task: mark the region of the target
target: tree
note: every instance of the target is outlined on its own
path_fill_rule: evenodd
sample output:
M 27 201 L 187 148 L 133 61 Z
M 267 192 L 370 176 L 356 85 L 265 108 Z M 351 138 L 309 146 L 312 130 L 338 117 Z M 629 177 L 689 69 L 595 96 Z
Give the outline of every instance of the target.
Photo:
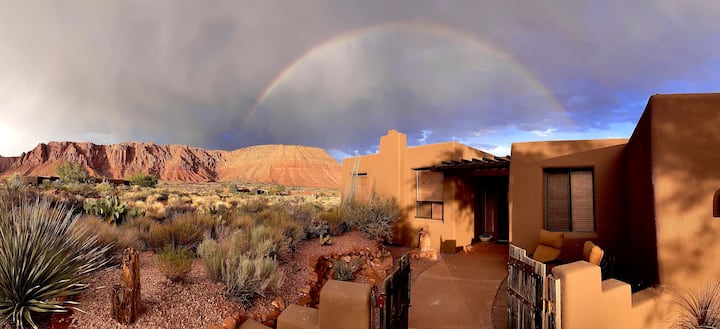
M 128 179 L 132 185 L 136 185 L 144 187 L 156 187 L 158 180 L 156 176 L 148 174 L 141 172 L 137 172 L 132 174 Z
M 79 163 L 74 161 L 66 161 L 61 164 L 55 169 L 56 173 L 64 183 L 74 183 L 83 182 L 87 181 L 90 177 L 88 170 L 83 166 Z

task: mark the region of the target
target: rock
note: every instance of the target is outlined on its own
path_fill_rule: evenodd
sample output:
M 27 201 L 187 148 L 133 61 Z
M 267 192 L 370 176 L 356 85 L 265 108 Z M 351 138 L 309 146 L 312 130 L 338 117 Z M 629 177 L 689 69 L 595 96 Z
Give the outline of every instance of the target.
M 224 329 L 224 327 L 215 325 L 213 324 L 210 325 L 206 328 L 209 329 Z
M 273 307 L 274 307 L 280 311 L 284 311 L 285 307 L 285 303 L 283 299 L 280 297 L 278 297 L 271 303 Z
M 311 287 L 306 285 L 306 286 L 301 287 L 299 290 L 301 293 L 306 294 L 306 295 L 310 293 L 311 289 Z
M 224 319 L 223 324 L 224 329 L 235 329 L 237 328 L 237 324 L 236 320 L 232 317 L 227 317 L 229 318 Z

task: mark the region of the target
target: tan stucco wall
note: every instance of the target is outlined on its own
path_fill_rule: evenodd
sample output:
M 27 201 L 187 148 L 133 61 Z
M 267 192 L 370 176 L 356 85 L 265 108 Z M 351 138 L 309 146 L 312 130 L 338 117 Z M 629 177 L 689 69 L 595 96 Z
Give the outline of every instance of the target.
M 668 328 L 669 324 L 666 314 L 668 302 L 662 293 L 658 290 L 650 288 L 632 294 L 630 285 L 624 282 L 613 279 L 602 281 L 600 267 L 582 261 L 554 267 L 552 271 L 554 277 L 560 279 L 562 328 L 569 329 L 603 329 L 607 328 L 628 329 L 645 329 Z
M 352 172 L 355 162 L 359 161 L 359 173 L 366 173 L 369 187 L 381 195 L 395 197 L 404 213 L 404 217 L 395 233 L 394 242 L 413 246 L 417 244 L 417 233 L 422 226 L 429 230 L 433 245 L 436 249 L 440 248 L 441 239 L 447 240 L 455 239 L 458 246 L 469 244 L 472 240 L 474 219 L 473 204 L 466 204 L 468 193 L 472 193 L 461 179 L 445 178 L 443 189 L 444 207 L 443 214 L 444 220 L 439 220 L 415 218 L 416 184 L 415 168 L 429 167 L 435 165 L 439 165 L 444 161 L 489 157 L 493 155 L 456 142 L 449 142 L 411 147 L 407 147 L 407 136 L 402 133 L 392 130 L 380 138 L 380 148 L 377 154 L 343 159 L 341 193 L 345 194 L 352 181 Z
M 652 149 L 652 165 L 657 228 L 657 252 L 660 283 L 673 286 L 699 283 L 720 278 L 720 231 L 720 219 L 712 216 L 712 196 L 720 187 L 720 94 L 690 95 L 654 95 L 649 101 L 648 110 L 652 112 L 650 122 Z
M 583 243 L 587 240 L 593 240 L 609 253 L 617 253 L 620 246 L 621 238 L 617 233 L 622 231 L 624 215 L 623 160 L 623 149 L 626 139 L 610 139 L 603 140 L 560 141 L 517 143 L 512 144 L 512 159 L 510 167 L 509 189 L 510 235 L 510 242 L 531 252 L 536 248 L 539 231 L 545 227 L 545 193 L 544 170 L 554 168 L 593 168 L 594 172 L 596 233 L 566 233 L 561 258 L 566 261 L 581 260 Z

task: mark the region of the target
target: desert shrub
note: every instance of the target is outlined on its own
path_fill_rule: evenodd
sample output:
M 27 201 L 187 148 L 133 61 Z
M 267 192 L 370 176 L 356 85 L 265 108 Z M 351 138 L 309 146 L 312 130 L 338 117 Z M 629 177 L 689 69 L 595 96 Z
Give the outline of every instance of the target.
M 307 236 L 301 224 L 294 220 L 291 215 L 283 205 L 276 205 L 259 212 L 256 216 L 257 223 L 262 224 L 259 226 L 276 231 L 273 235 L 274 242 L 277 246 L 279 252 L 285 253 L 294 254 L 297 249 L 297 244 Z
M 57 175 L 63 183 L 79 183 L 88 181 L 90 177 L 88 170 L 84 166 L 77 162 L 73 161 L 65 161 L 56 167 L 55 171 Z
M 152 222 L 149 227 L 148 231 L 144 232 L 141 236 L 145 243 L 148 248 L 155 251 L 159 251 L 166 247 L 170 246 L 174 246 L 174 238 L 172 234 L 171 230 L 168 225 L 156 222 Z
M 364 234 L 367 238 L 380 241 L 391 241 L 393 236 L 393 227 L 395 223 L 401 216 L 401 209 L 394 198 L 381 196 L 377 194 L 373 193 L 367 202 L 348 202 L 344 204 L 344 210 L 348 216 L 349 220 L 356 229 Z
M 350 230 L 351 224 L 348 222 L 344 208 L 339 205 L 337 205 L 321 212 L 318 217 L 320 221 L 327 223 L 328 227 L 328 233 L 334 236 L 338 236 Z
M 329 226 L 327 222 L 319 217 L 319 210 L 314 205 L 308 204 L 291 204 L 286 206 L 287 211 L 294 221 L 301 224 L 304 232 L 306 233 L 306 238 L 312 239 L 317 238 L 329 232 Z
M 187 276 L 187 275 L 192 269 L 193 257 L 193 253 L 189 250 L 185 248 L 178 248 L 171 246 L 167 246 L 160 253 L 156 254 L 156 262 L 160 271 L 172 282 L 183 282 Z
M 677 310 L 671 327 L 681 329 L 714 328 L 720 327 L 720 280 L 706 284 L 699 288 L 693 289 L 687 288 L 683 290 L 673 290 L 671 302 L 677 306 Z
M 206 239 L 197 247 L 197 253 L 200 258 L 202 258 L 206 268 L 210 276 L 214 281 L 219 282 L 223 281 L 222 273 L 225 256 L 225 250 L 213 239 Z
M 149 217 L 153 219 L 159 220 L 166 219 L 167 215 L 165 206 L 161 203 L 154 200 L 153 202 L 145 204 L 144 208 L 145 212 L 145 216 Z
M 351 281 L 354 277 L 355 273 L 362 267 L 362 259 L 354 257 L 347 262 L 343 260 L 337 260 L 333 261 L 333 269 L 336 271 L 334 276 L 336 280 L 345 281 Z
M 107 195 L 114 191 L 114 185 L 110 183 L 106 180 L 103 180 L 103 181 L 95 186 L 94 189 L 96 192 Z
M 206 216 L 196 216 L 193 214 L 185 214 L 174 218 L 168 223 L 162 225 L 168 225 L 168 229 L 173 241 L 173 244 L 178 247 L 189 248 L 196 248 L 199 243 L 201 242 L 206 231 L 211 230 L 213 223 L 205 220 Z
M 158 182 L 158 178 L 154 175 L 148 174 L 141 172 L 136 172 L 126 179 L 133 185 L 144 187 L 150 187 L 152 188 L 156 186 Z
M 39 313 L 58 312 L 66 312 L 70 308 L 76 308 L 75 302 L 59 298 L 79 294 L 87 288 L 86 281 L 95 273 L 103 269 L 109 263 L 105 255 L 109 247 L 100 245 L 95 235 L 86 228 L 72 226 L 74 218 L 72 212 L 62 207 L 52 207 L 49 202 L 37 200 L 35 202 L 25 201 L 16 205 L 0 205 L 0 264 L 0 319 L 19 328 L 29 325 L 38 328 L 33 318 Z
M 227 295 L 233 297 L 247 307 L 251 305 L 253 298 L 259 295 L 263 295 L 268 289 L 277 289 L 283 284 L 284 274 L 278 270 L 275 258 L 277 247 L 278 232 L 272 228 L 260 225 L 247 230 L 239 230 L 220 242 L 210 239 L 204 240 L 198 247 L 198 254 L 202 258 L 209 273 L 214 280 L 225 283 Z
M 19 173 L 15 173 L 8 177 L 4 182 L 7 188 L 12 190 L 16 190 L 21 188 L 25 186 L 26 185 L 22 177 Z
M 162 223 L 150 220 L 146 227 L 140 230 L 141 236 L 148 248 L 156 251 L 160 251 L 167 247 L 176 247 L 190 249 L 195 249 L 203 239 L 205 232 L 212 228 L 206 225 L 213 225 L 204 219 L 200 219 L 192 214 L 185 214 Z
M 255 214 L 253 213 L 258 213 L 269 208 L 268 203 L 262 198 L 253 198 L 248 200 L 240 206 L 240 210 L 246 213 Z
M 278 265 L 276 261 L 270 258 L 265 257 L 261 258 L 256 258 L 245 256 L 227 259 L 223 268 L 223 281 L 226 286 L 226 293 L 240 302 L 243 306 L 248 307 L 252 306 L 253 299 L 257 296 L 264 296 L 267 290 L 276 290 L 280 288 L 284 282 L 285 277 L 283 273 L 278 270 Z
M 132 227 L 124 226 L 120 227 L 106 222 L 99 218 L 94 216 L 83 216 L 74 222 L 74 226 L 79 228 L 83 231 L 92 233 L 97 236 L 98 242 L 102 245 L 106 245 L 111 246 L 105 255 L 111 260 L 111 264 L 118 264 L 123 251 L 127 248 L 132 248 L 139 250 L 143 250 L 143 244 L 139 237 L 138 230 Z

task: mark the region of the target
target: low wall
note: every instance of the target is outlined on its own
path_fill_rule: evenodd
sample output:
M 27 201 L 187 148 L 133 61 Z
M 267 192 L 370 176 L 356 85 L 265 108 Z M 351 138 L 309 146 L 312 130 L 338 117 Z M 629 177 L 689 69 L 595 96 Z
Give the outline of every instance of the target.
M 553 275 L 560 280 L 561 292 L 561 320 L 563 329 L 601 329 L 605 328 L 628 329 L 651 329 L 667 327 L 668 323 L 662 321 L 661 301 L 661 294 L 657 289 L 649 288 L 632 294 L 630 284 L 614 279 L 602 280 L 600 267 L 584 261 L 579 261 L 572 263 L 558 266 L 552 269 Z
M 278 318 L 277 329 L 371 329 L 372 319 L 371 294 L 371 286 L 367 284 L 330 280 L 324 286 L 320 293 L 320 308 L 316 309 L 297 305 L 290 305 Z

